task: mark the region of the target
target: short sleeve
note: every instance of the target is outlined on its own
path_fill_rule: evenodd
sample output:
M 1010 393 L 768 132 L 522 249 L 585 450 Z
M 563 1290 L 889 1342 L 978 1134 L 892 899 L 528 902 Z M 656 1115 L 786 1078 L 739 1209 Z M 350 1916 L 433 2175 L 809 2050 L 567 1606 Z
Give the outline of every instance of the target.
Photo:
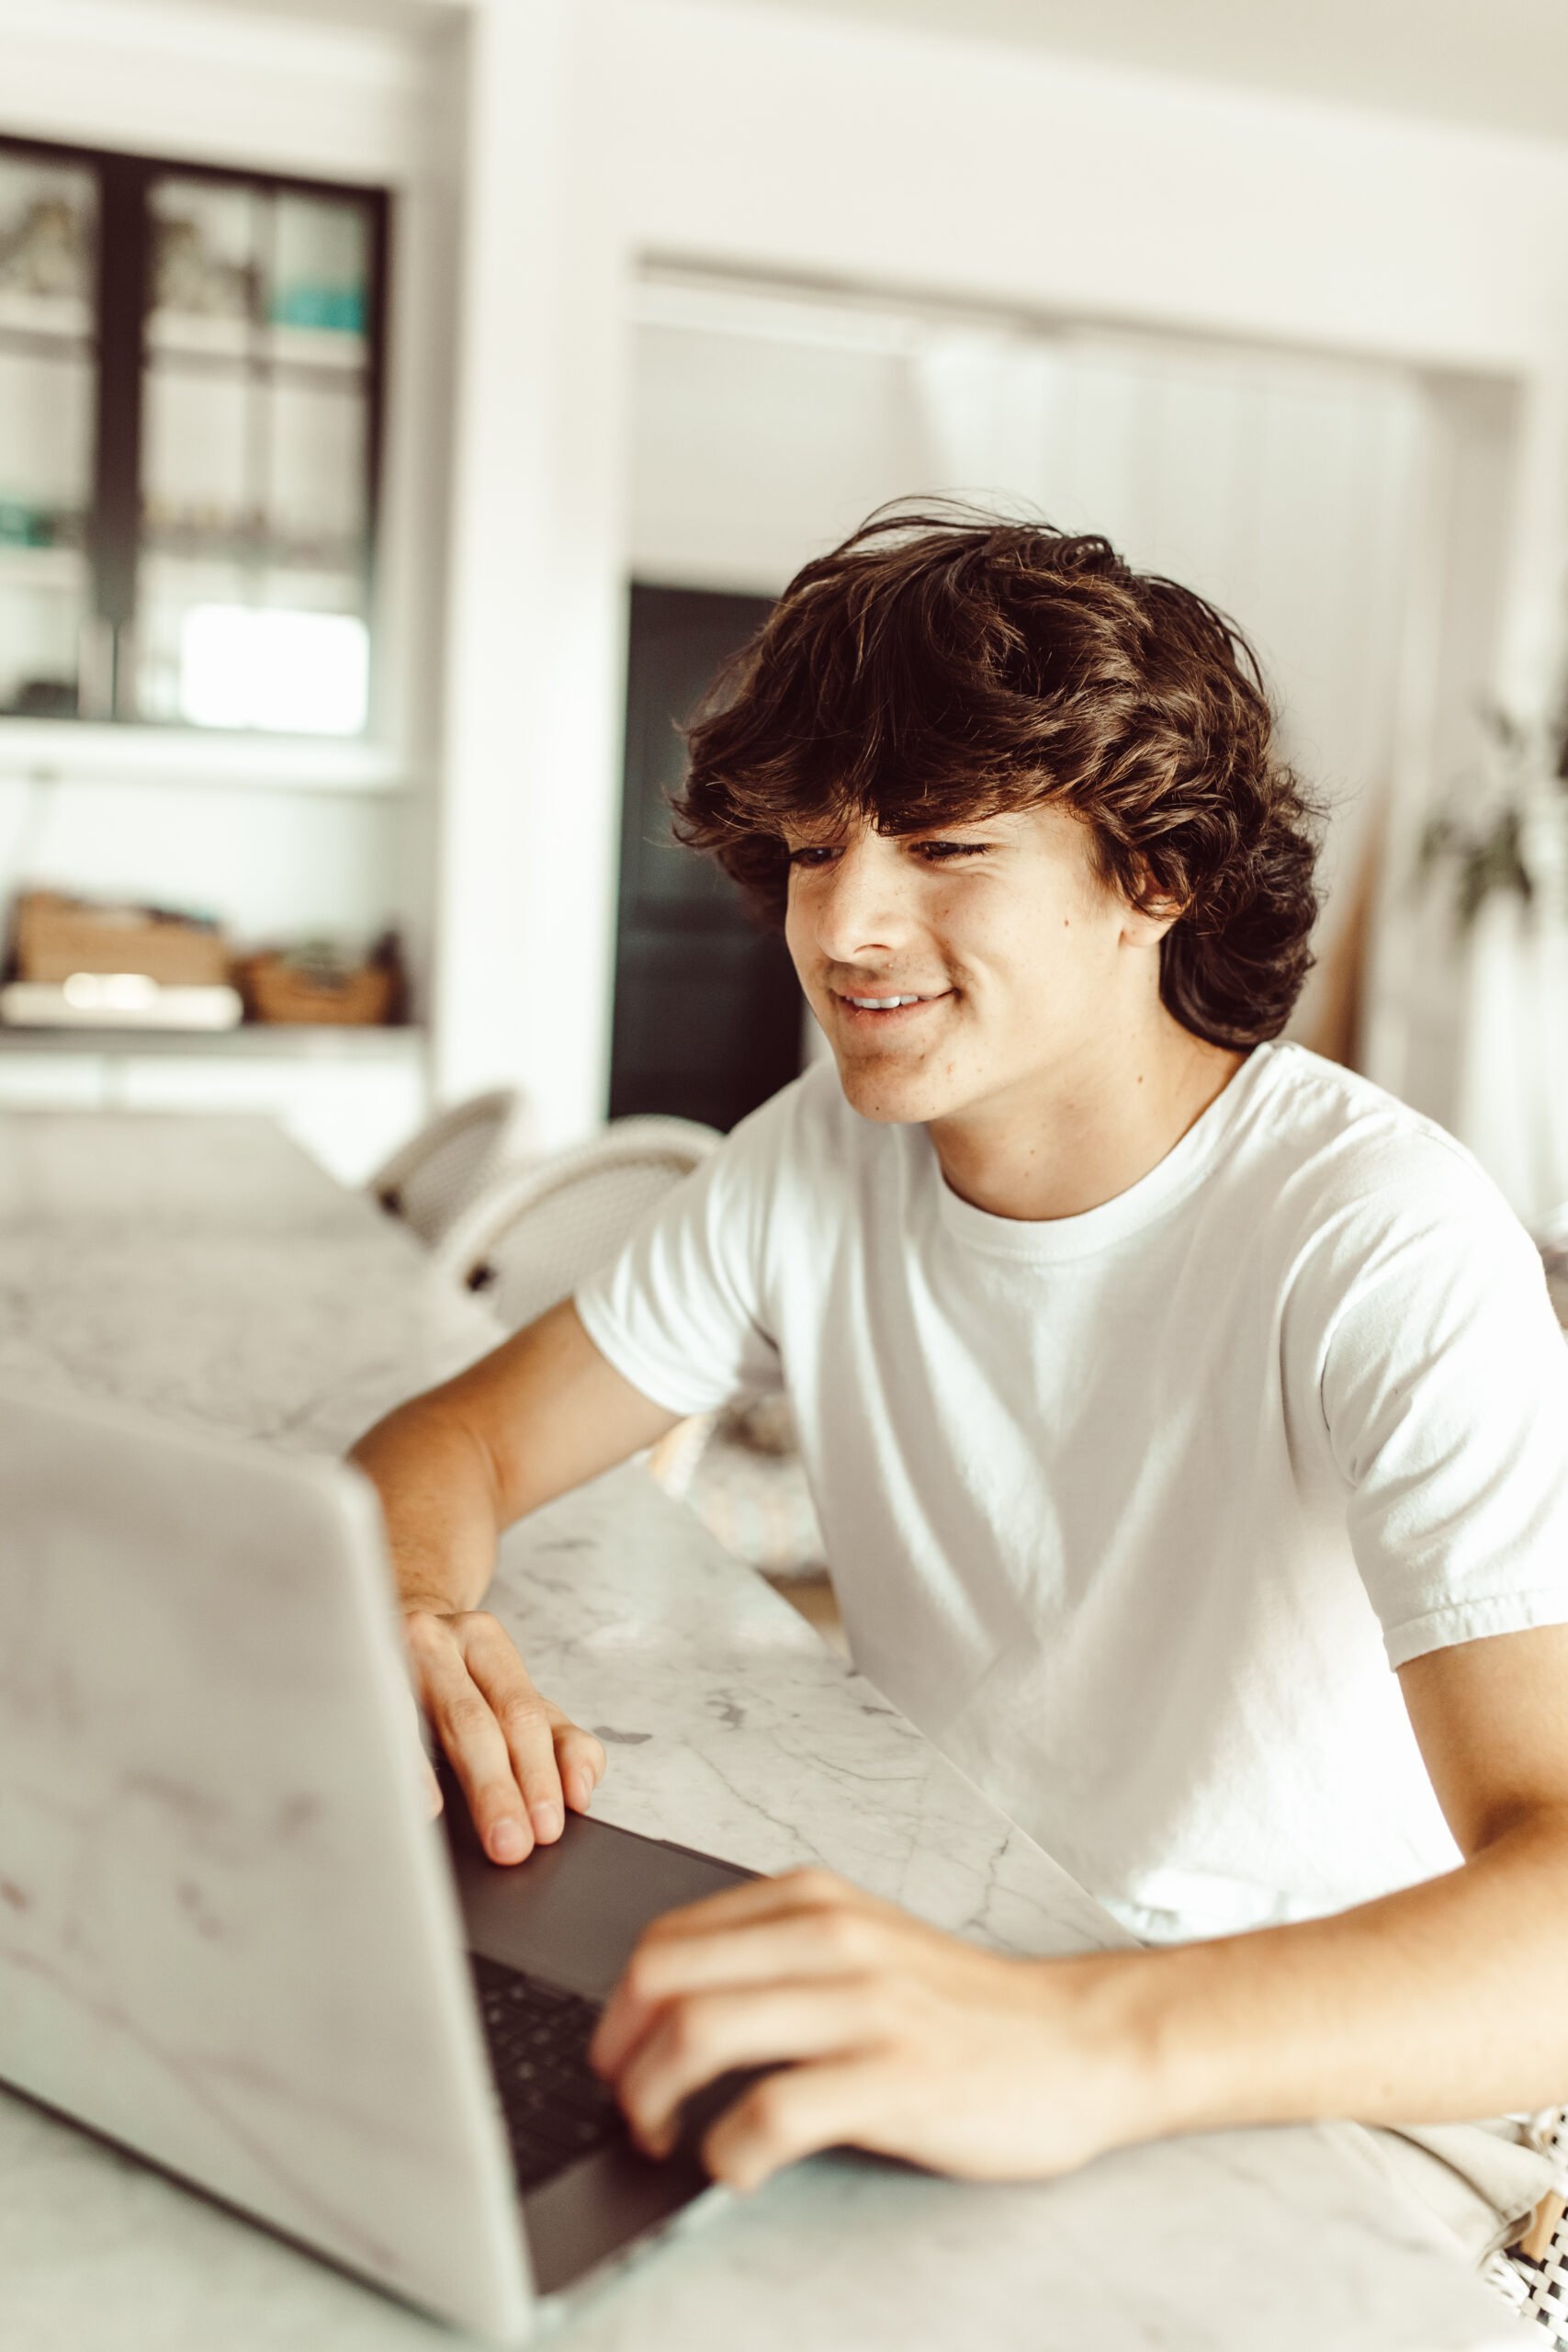
M 1348 1490 L 1348 1524 L 1354 1554 L 1394 1668 L 1423 1653 L 1486 1635 L 1568 1621 L 1568 1352 L 1548 1300 L 1540 1261 L 1524 1230 L 1479 1170 L 1459 1160 L 1459 1173 L 1392 1213 L 1386 1204 L 1344 1222 L 1333 1250 L 1342 1275 L 1320 1352 L 1319 1394 L 1332 1453 Z
M 741 1125 L 702 1165 L 646 1213 L 615 1259 L 579 1288 L 574 1304 L 588 1336 L 613 1366 L 650 1400 L 682 1416 L 706 1411 L 737 1398 L 774 1393 L 782 1385 L 777 1345 L 762 1301 L 762 1242 L 778 1180 L 778 1159 L 787 1122 L 780 1097 Z

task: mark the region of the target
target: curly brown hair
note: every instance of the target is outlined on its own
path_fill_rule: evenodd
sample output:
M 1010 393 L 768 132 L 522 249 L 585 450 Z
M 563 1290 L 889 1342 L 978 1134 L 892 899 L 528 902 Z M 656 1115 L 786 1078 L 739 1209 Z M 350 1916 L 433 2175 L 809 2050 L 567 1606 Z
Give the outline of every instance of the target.
M 1273 718 L 1255 652 L 1233 623 L 1190 589 L 1131 568 L 1104 538 L 942 504 L 924 511 L 885 510 L 796 575 L 757 635 L 726 666 L 686 732 L 689 770 L 673 808 L 679 838 L 716 857 L 766 921 L 782 923 L 789 888 L 784 831 L 866 818 L 884 834 L 907 836 L 1052 801 L 1071 809 L 1089 825 L 1100 875 L 1135 906 L 1172 900 L 1183 910 L 1161 943 L 1161 996 L 1173 1016 L 1197 1035 L 1231 1049 L 1253 1046 L 1282 1029 L 1310 967 L 1319 810 L 1272 750 Z

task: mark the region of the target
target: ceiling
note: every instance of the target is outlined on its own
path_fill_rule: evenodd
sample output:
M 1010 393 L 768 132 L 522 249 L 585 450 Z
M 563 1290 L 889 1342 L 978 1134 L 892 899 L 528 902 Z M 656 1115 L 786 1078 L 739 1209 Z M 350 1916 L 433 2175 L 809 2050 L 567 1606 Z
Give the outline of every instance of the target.
M 987 41 L 1107 64 L 1568 141 L 1568 0 L 718 0 L 723 6 L 761 6 Z M 218 6 L 420 34 L 460 17 L 468 0 L 183 0 L 205 11 Z
M 987 40 L 1112 64 L 1568 141 L 1568 0 L 728 0 L 728 5 L 788 6 L 816 14 Z

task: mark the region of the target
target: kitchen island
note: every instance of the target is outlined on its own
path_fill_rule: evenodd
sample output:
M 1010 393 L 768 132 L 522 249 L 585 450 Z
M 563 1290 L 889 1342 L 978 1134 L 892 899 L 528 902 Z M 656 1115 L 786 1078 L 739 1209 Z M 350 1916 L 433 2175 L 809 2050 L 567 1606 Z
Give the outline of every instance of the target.
M 1537 2340 L 1467 2273 L 1437 2226 L 1394 2188 L 1353 2126 L 1196 2136 L 1119 2153 L 1050 2185 L 976 2188 L 853 2157 L 819 2157 L 664 2241 L 574 2295 L 557 2339 L 575 2352 L 897 2352 L 986 2345 L 988 2352 L 1493 2352 Z M 1010 1952 L 1062 1952 L 1125 1940 L 1117 1926 L 1061 1869 L 1009 1824 L 764 1584 L 631 1464 L 542 1512 L 507 1536 L 491 1599 L 543 1689 L 604 1740 L 611 1765 L 595 1806 L 605 1818 L 768 1871 L 819 1861 L 943 1927 Z M 288 1449 L 335 1453 L 391 1404 L 493 1345 L 498 1330 L 479 1302 L 447 1286 L 407 1232 L 325 1176 L 265 1121 L 40 1113 L 0 1117 L 0 1390 L 117 1398 L 181 1422 Z M 9 2352 L 434 2352 L 452 2335 L 21 2098 L 0 2092 L 0 2341 Z

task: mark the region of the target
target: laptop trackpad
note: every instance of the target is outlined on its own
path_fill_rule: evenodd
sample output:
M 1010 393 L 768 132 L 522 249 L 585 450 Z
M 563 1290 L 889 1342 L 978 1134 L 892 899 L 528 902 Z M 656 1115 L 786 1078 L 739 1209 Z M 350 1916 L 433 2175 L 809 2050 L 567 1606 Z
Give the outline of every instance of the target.
M 497 1866 L 484 1855 L 459 1792 L 443 1773 L 447 1834 L 468 1944 L 481 1954 L 602 2001 L 611 1992 L 645 1927 L 660 1914 L 743 1882 L 755 1874 L 734 1865 L 570 1812 L 560 1841 L 536 1849 L 521 1865 Z

